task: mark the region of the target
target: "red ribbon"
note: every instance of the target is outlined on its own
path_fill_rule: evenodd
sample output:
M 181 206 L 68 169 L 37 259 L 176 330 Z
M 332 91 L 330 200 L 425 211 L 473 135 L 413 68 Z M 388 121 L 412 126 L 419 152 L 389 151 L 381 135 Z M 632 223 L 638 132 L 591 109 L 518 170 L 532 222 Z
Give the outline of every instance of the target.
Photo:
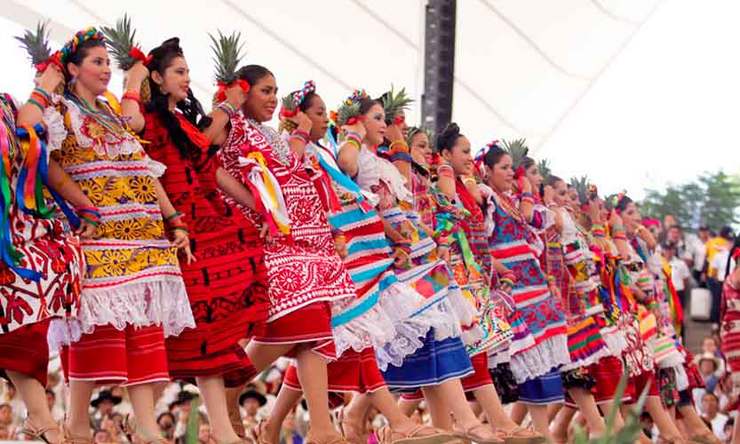
M 246 80 L 240 79 L 226 85 L 224 82 L 217 82 L 218 90 L 216 96 L 218 102 L 222 102 L 226 99 L 225 90 L 233 86 L 236 85 L 239 85 L 246 95 L 250 91 L 250 86 Z
M 401 115 L 398 115 L 394 117 L 393 122 L 395 125 L 400 126 L 404 124 L 405 122 L 405 116 Z
M 350 125 L 350 126 L 363 121 L 363 116 L 359 115 L 360 116 L 353 116 L 347 119 L 345 125 Z
M 129 52 L 129 56 L 134 60 L 142 62 L 147 67 L 152 60 L 152 55 L 146 56 L 141 49 L 137 46 L 133 46 Z
M 46 60 L 42 62 L 35 65 L 35 67 L 38 73 L 43 73 L 49 66 L 53 65 L 58 66 L 59 70 L 63 72 L 63 66 L 61 62 L 61 54 L 59 50 L 53 54 Z
M 298 113 L 299 109 L 297 108 L 290 110 L 284 107 L 280 109 L 280 116 L 287 118 L 291 118 L 296 116 Z
M 519 166 L 515 171 L 515 178 L 518 179 L 526 175 L 526 170 L 523 166 Z

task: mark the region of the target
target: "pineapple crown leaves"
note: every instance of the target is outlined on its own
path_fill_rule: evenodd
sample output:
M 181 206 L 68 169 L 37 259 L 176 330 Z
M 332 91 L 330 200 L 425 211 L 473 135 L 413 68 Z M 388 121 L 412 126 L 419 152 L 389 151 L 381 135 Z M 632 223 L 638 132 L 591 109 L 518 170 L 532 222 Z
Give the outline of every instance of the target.
M 49 44 L 49 32 L 47 28 L 49 22 L 39 22 L 36 27 L 35 33 L 31 30 L 26 30 L 23 35 L 14 37 L 28 53 L 31 62 L 33 66 L 39 65 L 48 60 L 52 56 Z
M 543 181 L 546 182 L 552 174 L 552 169 L 551 169 L 549 160 L 545 159 L 543 159 L 538 162 L 537 163 L 537 167 L 540 174 L 543 178 Z
M 139 47 L 135 40 L 136 30 L 132 28 L 130 17 L 126 13 L 122 18 L 116 21 L 115 27 L 102 26 L 101 30 L 105 36 L 107 45 L 113 58 L 117 63 L 120 69 L 126 71 L 132 67 L 136 63 L 138 59 L 132 56 L 131 52 L 133 48 Z
M 528 154 L 529 149 L 526 144 L 526 139 L 522 138 L 509 141 L 503 141 L 503 147 L 509 154 L 512 158 L 513 166 L 515 170 L 522 166 L 524 159 Z
M 369 96 L 364 89 L 360 90 L 355 90 L 351 96 L 344 100 L 337 110 L 335 122 L 340 127 L 346 125 L 351 125 L 355 123 L 360 116 L 361 101 L 369 98 Z
M 386 123 L 389 124 L 393 123 L 395 119 L 401 115 L 401 112 L 407 110 L 413 101 L 408 95 L 405 88 L 401 88 L 400 90 L 396 91 L 392 85 L 390 90 L 381 96 L 381 101 L 384 108 Z
M 584 175 L 580 177 L 572 177 L 570 180 L 570 185 L 575 188 L 578 194 L 579 200 L 581 204 L 586 204 L 590 200 L 588 199 L 589 193 L 589 181 L 588 177 Z
M 209 33 L 213 55 L 212 59 L 216 66 L 215 80 L 220 84 L 229 85 L 233 83 L 237 80 L 237 68 L 243 56 L 242 54 L 244 45 L 240 41 L 242 34 L 238 32 L 234 32 L 229 35 L 224 35 L 219 29 L 217 37 Z

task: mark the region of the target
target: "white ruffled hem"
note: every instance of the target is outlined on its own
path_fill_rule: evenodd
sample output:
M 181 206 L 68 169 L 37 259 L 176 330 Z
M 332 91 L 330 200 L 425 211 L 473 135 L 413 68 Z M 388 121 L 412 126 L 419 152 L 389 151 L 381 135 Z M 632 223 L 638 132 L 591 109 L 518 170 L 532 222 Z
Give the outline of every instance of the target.
M 337 357 L 349 349 L 359 352 L 369 347 L 380 348 L 394 341 L 399 340 L 398 326 L 408 320 L 418 308 L 423 298 L 411 287 L 401 282 L 395 282 L 380 293 L 379 302 L 365 313 L 347 323 L 333 329 L 334 339 Z
M 559 335 L 548 339 L 541 343 L 527 350 L 515 354 L 511 356 L 511 369 L 518 384 L 520 384 L 546 374 L 552 370 L 570 363 L 570 357 L 567 345 L 567 339 L 565 335 Z
M 139 281 L 102 290 L 83 289 L 77 318 L 66 322 L 65 326 L 57 325 L 49 331 L 48 342 L 57 349 L 61 345 L 67 345 L 79 339 L 80 335 L 92 333 L 97 325 L 110 325 L 119 330 L 123 330 L 128 326 L 141 327 L 153 325 L 159 325 L 163 327 L 165 337 L 177 336 L 186 328 L 195 328 L 195 324 L 184 284 L 181 278 L 177 277 L 160 277 L 147 281 Z
M 571 361 L 571 363 L 563 365 L 562 370 L 565 371 L 581 368 L 587 367 L 598 362 L 603 358 L 612 355 L 611 350 L 607 347 L 605 347 L 600 350 L 587 357 L 586 359 L 582 359 L 577 361 Z
M 613 356 L 620 357 L 627 348 L 628 344 L 624 333 L 615 326 L 602 329 L 601 332 L 603 338 L 606 343 L 611 355 Z
M 424 346 L 424 340 L 430 329 L 434 329 L 434 339 L 438 341 L 453 337 L 459 337 L 462 333 L 459 324 L 456 319 L 452 306 L 446 297 L 412 317 L 407 319 L 396 326 L 396 337 L 393 341 L 386 344 L 381 348 L 376 348 L 376 357 L 380 371 L 385 371 L 389 365 L 401 367 L 405 357 L 411 355 Z
M 681 391 L 689 389 L 689 381 L 688 376 L 683 365 L 673 366 L 675 372 L 676 382 L 676 387 L 677 391 Z
M 478 312 L 468 299 L 466 299 L 459 287 L 455 284 L 451 283 L 449 287 L 448 299 L 453 311 L 455 317 L 463 328 L 463 333 L 461 338 L 465 345 L 472 345 L 483 338 L 483 331 L 481 327 L 475 323 L 478 316 Z
M 52 151 L 59 150 L 67 136 L 67 132 L 62 115 L 59 113 L 55 107 L 49 106 L 44 110 L 42 119 L 45 126 L 46 126 L 47 138 L 47 148 L 48 146 L 47 154 L 51 153 Z

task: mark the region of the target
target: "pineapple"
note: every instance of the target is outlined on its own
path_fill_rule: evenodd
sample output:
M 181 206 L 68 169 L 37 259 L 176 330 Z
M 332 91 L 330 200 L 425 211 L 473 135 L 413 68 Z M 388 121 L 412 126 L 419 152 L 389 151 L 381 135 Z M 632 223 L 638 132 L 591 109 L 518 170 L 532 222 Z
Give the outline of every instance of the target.
M 297 108 L 293 95 L 294 94 L 289 94 L 282 98 L 281 103 L 281 114 L 283 109 L 291 113 Z M 279 130 L 282 131 L 292 132 L 297 126 L 293 121 L 286 119 L 282 119 L 280 125 Z
M 584 175 L 580 177 L 572 177 L 570 180 L 570 185 L 574 187 L 578 193 L 579 200 L 582 205 L 588 203 L 589 199 L 589 194 L 588 189 L 589 185 L 589 181 L 588 177 Z
M 509 153 L 512 158 L 513 163 L 513 167 L 515 170 L 521 166 L 524 159 L 528 153 L 528 148 L 526 144 L 526 140 L 523 138 L 510 141 L 503 141 L 503 148 Z
M 550 162 L 546 159 L 542 159 L 537 163 L 537 167 L 540 174 L 543 178 L 543 181 L 546 182 L 552 174 L 552 171 L 550 167 Z
M 26 30 L 23 35 L 14 37 L 28 53 L 32 65 L 36 66 L 48 60 L 51 56 L 51 50 L 48 42 L 49 32 L 47 29 L 48 22 L 38 22 L 35 33 L 30 30 Z
M 211 48 L 213 52 L 213 61 L 216 65 L 215 79 L 219 84 L 228 85 L 234 83 L 237 79 L 236 72 L 242 57 L 243 44 L 240 43 L 241 33 L 235 32 L 228 36 L 223 35 L 219 30 L 217 38 L 210 34 L 209 35 L 212 43 Z
M 382 99 L 385 115 L 386 124 L 391 125 L 397 116 L 399 116 L 402 111 L 406 110 L 413 101 L 407 94 L 405 88 L 401 88 L 397 93 L 392 85 L 390 92 L 385 93 Z
M 103 26 L 101 29 L 106 38 L 106 42 L 110 50 L 112 56 L 122 71 L 128 71 L 138 60 L 131 55 L 131 50 L 139 46 L 134 42 L 136 30 L 132 28 L 130 18 L 125 13 L 123 17 L 116 21 L 115 27 L 109 27 Z M 149 101 L 151 97 L 151 93 L 149 87 L 149 83 L 146 79 L 141 85 L 140 90 L 140 99 L 145 103 Z

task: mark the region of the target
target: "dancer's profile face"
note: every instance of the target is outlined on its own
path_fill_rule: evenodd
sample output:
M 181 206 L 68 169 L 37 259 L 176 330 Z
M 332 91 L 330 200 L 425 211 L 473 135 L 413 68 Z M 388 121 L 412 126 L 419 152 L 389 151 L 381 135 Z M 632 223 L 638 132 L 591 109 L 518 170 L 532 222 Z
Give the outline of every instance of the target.
M 259 122 L 266 122 L 271 120 L 277 105 L 277 94 L 278 90 L 274 76 L 267 74 L 262 77 L 253 85 L 251 85 L 244 105 L 244 111 L 248 118 L 252 118 Z
M 533 190 L 538 190 L 543 181 L 543 177 L 542 177 L 536 164 L 534 164 L 527 168 L 525 173 L 527 179 L 531 182 Z
M 562 180 L 558 180 L 552 184 L 553 189 L 554 193 L 553 199 L 556 205 L 561 206 L 566 206 L 570 204 L 570 200 L 568 195 L 568 191 L 566 183 Z
M 432 161 L 432 155 L 433 153 L 429 139 L 426 133 L 420 131 L 412 137 L 410 147 L 411 155 L 413 160 L 420 165 L 429 166 Z
M 497 163 L 492 166 L 488 167 L 487 178 L 489 186 L 500 191 L 510 191 L 512 188 L 514 177 L 514 172 L 512 166 L 512 159 L 509 154 L 503 154 Z
M 315 94 L 311 96 L 309 105 L 304 112 L 311 121 L 312 125 L 310 135 L 311 141 L 315 142 L 322 139 L 326 133 L 329 121 L 325 103 L 319 95 Z
M 366 140 L 373 145 L 379 145 L 383 142 L 387 126 L 385 122 L 385 114 L 382 105 L 376 103 L 365 113 L 363 122 L 366 129 Z
M 170 65 L 165 68 L 163 73 L 154 71 L 151 75 L 154 80 L 159 86 L 162 92 L 172 97 L 177 102 L 184 100 L 188 97 L 189 86 L 190 84 L 189 68 L 185 58 L 180 55 L 171 59 Z
M 86 53 L 79 65 L 72 63 L 67 64 L 68 71 L 75 80 L 75 88 L 82 88 L 90 92 L 96 96 L 103 94 L 107 89 L 111 76 L 110 61 L 107 49 L 103 46 L 94 46 L 84 49 Z
M 463 175 L 467 176 L 473 174 L 473 159 L 471 153 L 471 146 L 469 140 L 464 136 L 460 136 L 456 140 L 451 149 L 442 151 L 442 154 L 452 167 L 456 175 Z

